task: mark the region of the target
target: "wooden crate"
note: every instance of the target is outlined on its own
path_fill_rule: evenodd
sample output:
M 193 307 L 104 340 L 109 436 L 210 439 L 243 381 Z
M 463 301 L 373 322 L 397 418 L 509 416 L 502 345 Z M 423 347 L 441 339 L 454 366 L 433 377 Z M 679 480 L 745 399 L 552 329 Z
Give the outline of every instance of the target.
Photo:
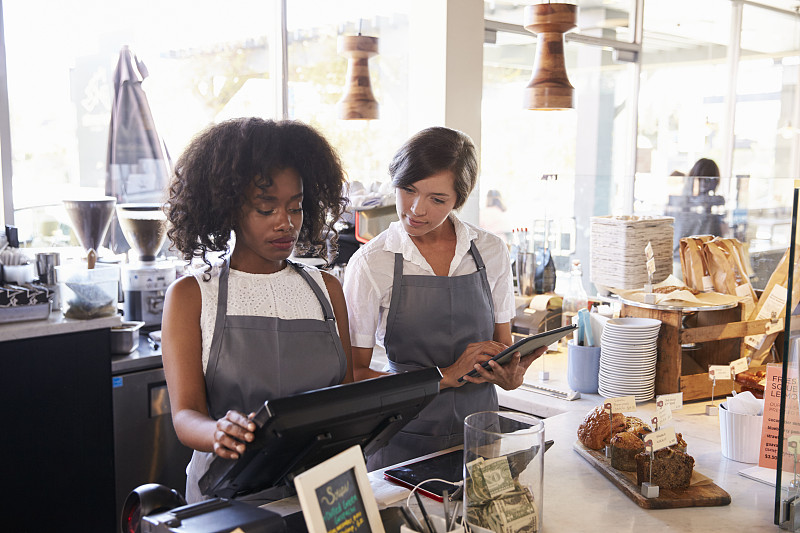
M 690 401 L 711 398 L 712 383 L 708 378 L 707 370 L 709 365 L 725 365 L 743 356 L 743 338 L 748 335 L 764 333 L 769 320 L 745 321 L 743 303 L 731 309 L 688 312 L 677 310 L 663 310 L 646 308 L 623 303 L 620 317 L 654 318 L 662 322 L 658 340 L 655 386 L 655 395 L 682 392 L 684 401 Z M 733 390 L 740 390 L 733 380 L 717 381 L 714 391 L 715 399 L 729 394 Z M 689 350 L 681 346 L 694 344 L 696 348 Z

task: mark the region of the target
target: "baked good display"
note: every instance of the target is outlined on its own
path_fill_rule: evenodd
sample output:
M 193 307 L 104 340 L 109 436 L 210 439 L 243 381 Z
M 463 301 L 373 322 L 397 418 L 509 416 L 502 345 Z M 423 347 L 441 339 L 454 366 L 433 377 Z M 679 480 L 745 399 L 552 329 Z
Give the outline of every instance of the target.
M 652 482 L 650 478 L 650 453 L 646 451 L 635 455 L 637 479 L 638 485 L 649 481 L 664 489 L 684 489 L 689 487 L 694 465 L 694 458 L 687 454 L 669 447 L 657 450 L 654 454 L 652 469 Z
M 639 453 L 645 450 L 645 446 L 641 438 L 634 432 L 628 431 L 624 431 L 615 434 L 610 440 L 611 452 L 611 466 L 619 470 L 628 471 L 632 472 L 636 470 L 636 463 L 635 456 Z
M 590 449 L 599 450 L 605 447 L 609 442 L 614 434 L 626 430 L 626 418 L 624 414 L 620 413 L 613 413 L 613 428 L 610 421 L 608 413 L 601 407 L 596 407 L 587 415 L 579 426 L 577 432 L 578 439 L 585 446 Z
M 685 453 L 687 452 L 687 443 L 683 438 L 681 433 L 676 433 L 676 437 L 677 443 L 669 447 L 671 448 Z
M 652 432 L 652 428 L 640 418 L 633 416 L 626 416 L 626 427 L 624 431 L 634 433 L 640 436 L 640 437 L 644 435 Z
M 760 370 L 756 371 L 749 370 L 736 374 L 734 379 L 736 383 L 740 383 L 742 392 L 750 391 L 757 399 L 763 399 L 764 395 L 766 379 L 766 373 Z
M 662 294 L 668 294 L 675 291 L 688 291 L 695 295 L 699 294 L 701 292 L 686 286 L 679 286 L 671 285 L 669 286 L 665 286 L 653 288 L 653 293 Z

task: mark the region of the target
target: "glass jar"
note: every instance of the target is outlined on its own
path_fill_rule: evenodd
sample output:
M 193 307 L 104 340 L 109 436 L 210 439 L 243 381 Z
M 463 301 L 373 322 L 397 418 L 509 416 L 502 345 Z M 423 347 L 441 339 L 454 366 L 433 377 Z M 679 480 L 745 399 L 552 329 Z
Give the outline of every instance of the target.
M 464 463 L 464 505 L 467 521 L 472 531 L 502 533 L 534 533 L 542 530 L 544 427 L 543 421 L 531 416 L 511 411 L 487 411 L 472 414 L 465 418 Z

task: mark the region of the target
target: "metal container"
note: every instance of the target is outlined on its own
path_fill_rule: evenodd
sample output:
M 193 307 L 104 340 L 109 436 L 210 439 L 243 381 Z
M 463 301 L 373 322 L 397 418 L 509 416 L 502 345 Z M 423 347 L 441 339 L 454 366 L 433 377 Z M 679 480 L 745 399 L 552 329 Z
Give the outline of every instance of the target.
M 119 326 L 111 327 L 111 354 L 127 354 L 132 352 L 138 348 L 139 342 L 139 331 L 145 322 L 135 321 L 124 322 Z

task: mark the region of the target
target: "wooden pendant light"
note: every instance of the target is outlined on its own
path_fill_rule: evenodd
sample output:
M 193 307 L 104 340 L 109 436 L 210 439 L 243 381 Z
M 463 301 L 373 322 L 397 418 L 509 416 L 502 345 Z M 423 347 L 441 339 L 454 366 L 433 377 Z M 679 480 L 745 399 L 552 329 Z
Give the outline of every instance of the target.
M 378 54 L 378 37 L 363 36 L 359 34 L 355 36 L 339 36 L 337 45 L 338 53 L 348 58 L 345 94 L 337 104 L 338 118 L 346 120 L 365 119 L 379 119 L 378 103 L 372 92 L 369 72 L 368 59 Z
M 564 51 L 564 34 L 576 27 L 577 15 L 577 5 L 559 2 L 557 3 L 545 3 L 527 6 L 524 11 L 524 25 L 526 30 L 537 34 L 537 47 L 533 74 L 524 92 L 524 105 L 526 109 L 552 110 L 573 108 L 573 98 L 574 88 L 569 81 L 566 70 Z

